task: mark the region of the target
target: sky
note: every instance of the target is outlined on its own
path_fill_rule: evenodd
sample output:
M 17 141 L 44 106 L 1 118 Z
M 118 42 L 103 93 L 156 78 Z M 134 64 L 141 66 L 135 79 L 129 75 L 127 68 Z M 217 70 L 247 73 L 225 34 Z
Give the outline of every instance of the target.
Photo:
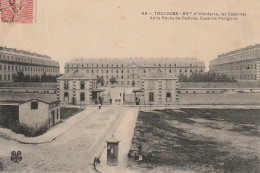
M 260 0 L 167 0 L 70 0 L 36 0 L 35 9 L 35 22 L 32 24 L 20 24 L 16 23 L 10 24 L 0 22 L 0 46 L 15 48 L 48 55 L 53 59 L 60 62 L 61 72 L 64 73 L 64 64 L 73 58 L 123 57 L 196 57 L 205 62 L 207 67 L 210 60 L 217 58 L 217 55 L 233 50 L 260 43 Z M 148 16 L 141 15 L 146 11 L 152 13 L 156 11 L 165 12 L 230 12 L 242 12 L 248 15 L 236 21 L 180 21 L 150 20 Z

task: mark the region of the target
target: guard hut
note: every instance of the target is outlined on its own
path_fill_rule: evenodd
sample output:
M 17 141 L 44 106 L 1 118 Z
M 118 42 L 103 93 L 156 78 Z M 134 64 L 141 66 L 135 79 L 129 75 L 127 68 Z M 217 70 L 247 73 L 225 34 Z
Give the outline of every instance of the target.
M 113 136 L 115 135 L 112 135 L 112 137 L 106 140 L 107 144 L 107 165 L 112 166 L 117 166 L 118 164 L 118 157 L 119 147 L 119 143 L 120 141 Z

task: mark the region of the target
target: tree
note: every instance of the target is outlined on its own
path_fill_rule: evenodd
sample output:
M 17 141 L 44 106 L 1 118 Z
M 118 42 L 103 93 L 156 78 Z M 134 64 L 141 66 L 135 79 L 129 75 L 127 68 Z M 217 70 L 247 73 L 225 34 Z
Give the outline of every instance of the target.
M 207 72 L 203 73 L 192 73 L 189 78 L 185 75 L 181 74 L 179 77 L 179 81 L 182 82 L 235 82 L 234 78 L 229 78 L 227 75 L 223 74 L 220 75 L 220 74 L 212 72 Z
M 18 71 L 16 75 L 15 73 L 13 76 L 13 78 L 15 82 L 19 82 L 24 81 L 24 73 L 22 71 Z
M 117 81 L 115 77 L 113 76 L 111 76 L 111 78 L 109 80 L 112 85 L 115 83 L 117 83 Z
M 20 72 L 16 72 L 18 73 L 13 75 L 14 82 L 56 82 L 58 77 L 61 75 L 47 75 L 44 73 L 43 75 L 39 76 L 38 75 L 30 76 L 29 74 L 23 75 L 25 74 L 21 71 L 18 71 Z
M 104 80 L 102 76 L 97 76 L 97 83 L 99 84 L 100 82 L 101 86 L 103 86 L 104 82 Z

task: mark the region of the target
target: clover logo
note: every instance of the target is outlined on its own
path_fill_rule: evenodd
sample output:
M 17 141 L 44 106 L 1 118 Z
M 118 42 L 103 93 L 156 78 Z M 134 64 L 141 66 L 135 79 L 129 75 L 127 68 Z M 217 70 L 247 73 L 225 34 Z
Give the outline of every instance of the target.
M 17 151 L 16 153 L 16 151 L 12 151 L 11 154 L 11 161 L 13 161 L 15 163 L 19 163 L 19 161 L 22 161 L 22 155 L 21 157 L 22 153 L 21 151 Z

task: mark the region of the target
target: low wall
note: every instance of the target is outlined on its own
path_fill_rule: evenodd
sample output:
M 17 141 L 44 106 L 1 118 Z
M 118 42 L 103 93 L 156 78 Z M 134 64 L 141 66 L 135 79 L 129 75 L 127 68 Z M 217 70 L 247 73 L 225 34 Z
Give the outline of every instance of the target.
M 260 86 L 260 81 L 240 81 L 236 82 L 179 82 L 179 88 L 259 88 Z
M 260 93 L 233 93 L 229 94 L 179 94 L 179 104 L 182 105 L 260 105 Z
M 51 88 L 56 89 L 57 87 L 57 82 L 0 82 L 0 87 L 21 87 L 25 88 L 23 87 L 36 88 Z
M 14 125 L 19 122 L 19 110 L 18 106 L 12 106 L 4 105 L 0 105 L 0 125 L 1 125 L 8 128 L 13 128 L 13 124 Z

